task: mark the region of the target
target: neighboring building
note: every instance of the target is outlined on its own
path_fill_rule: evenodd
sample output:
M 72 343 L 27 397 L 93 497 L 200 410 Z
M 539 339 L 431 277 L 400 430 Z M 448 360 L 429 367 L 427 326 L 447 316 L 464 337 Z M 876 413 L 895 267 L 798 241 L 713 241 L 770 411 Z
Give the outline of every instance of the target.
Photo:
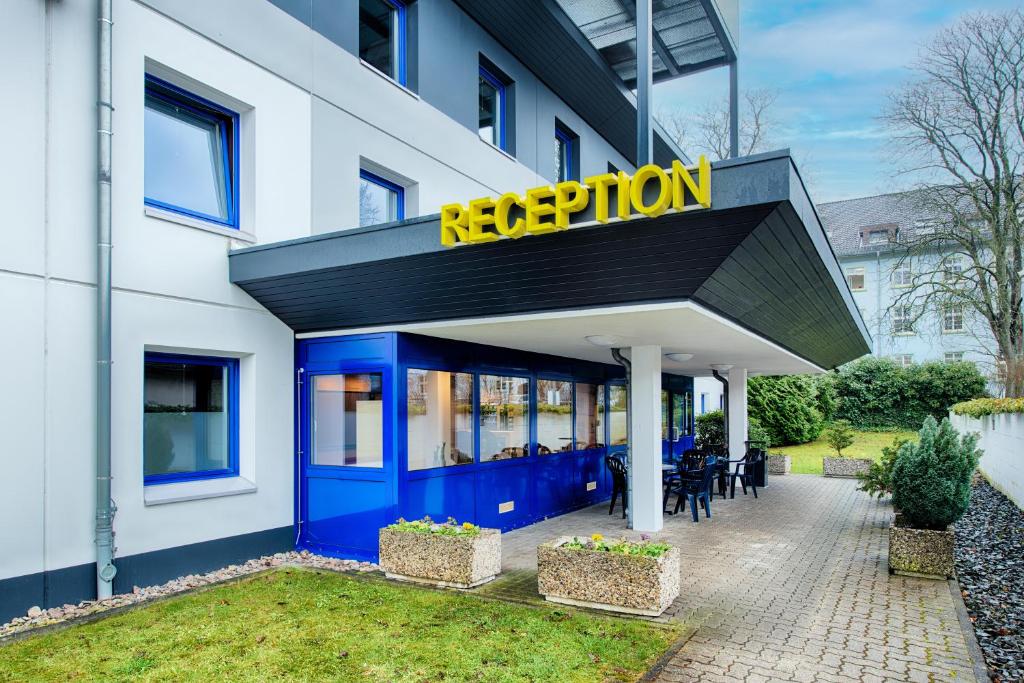
M 692 444 L 693 380 L 715 363 L 729 363 L 732 449 L 743 447 L 746 373 L 822 372 L 867 352 L 870 339 L 790 156 L 783 151 L 709 166 L 693 163 L 655 126 L 651 153 L 637 151 L 635 18 L 598 3 L 486 0 L 217 0 L 113 0 L 113 21 L 97 21 L 96 1 L 28 1 L 7 3 L 0 41 L 5 91 L 18 97 L 0 116 L 10 133 L 0 197 L 8 211 L 0 268 L 1 347 L 8 360 L 0 371 L 0 515 L 0 621 L 29 607 L 58 605 L 296 547 L 354 557 L 374 557 L 377 527 L 398 517 L 452 514 L 508 529 L 592 503 L 610 492 L 604 456 L 622 450 L 626 437 L 624 370 L 607 347 L 622 347 L 632 362 L 632 521 L 636 529 L 660 529 L 661 456 Z M 736 2 L 712 0 L 657 6 L 654 81 L 735 62 Z M 103 233 L 108 181 L 112 230 L 111 363 L 104 356 L 103 255 L 111 251 Z M 97 126 L 99 28 L 112 27 L 111 101 L 98 104 L 111 127 Z M 102 541 L 106 481 L 116 504 L 114 578 L 93 541 Z M 110 367 L 111 479 L 96 467 L 104 461 L 105 369 Z M 109 142 L 113 173 L 101 171 Z
M 919 255 L 905 259 L 906 249 L 900 241 L 931 234 L 943 217 L 925 214 L 913 191 L 873 196 L 820 204 L 817 208 L 858 306 L 871 331 L 874 343 L 872 355 L 889 358 L 903 365 L 932 361 L 973 361 L 984 371 L 991 371 L 992 357 L 984 351 L 993 347 L 987 323 L 961 306 L 920 310 L 900 300 L 900 295 L 908 292 L 914 275 L 936 271 L 955 272 L 967 267 L 966 258 L 950 252 Z

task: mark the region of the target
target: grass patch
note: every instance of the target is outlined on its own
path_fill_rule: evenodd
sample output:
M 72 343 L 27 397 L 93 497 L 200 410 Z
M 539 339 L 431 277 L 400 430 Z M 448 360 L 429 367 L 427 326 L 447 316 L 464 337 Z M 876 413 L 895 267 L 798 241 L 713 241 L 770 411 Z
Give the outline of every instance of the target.
M 823 456 L 835 454 L 823 436 L 815 441 L 800 445 L 770 448 L 768 452 L 789 455 L 792 460 L 792 472 L 803 474 L 823 474 Z M 872 431 L 854 430 L 854 443 L 848 448 L 844 449 L 844 456 L 877 460 L 881 457 L 881 449 L 891 444 L 895 438 L 902 438 L 916 442 L 918 438 L 917 432 L 907 431 Z
M 258 681 L 266 680 L 405 681 L 475 680 L 490 681 L 552 680 L 557 681 L 637 680 L 671 644 L 680 631 L 632 619 L 607 618 L 569 609 L 534 608 L 462 595 L 302 569 L 283 569 L 96 621 L 0 646 L 0 681 L 84 679 L 111 681 L 135 680 Z

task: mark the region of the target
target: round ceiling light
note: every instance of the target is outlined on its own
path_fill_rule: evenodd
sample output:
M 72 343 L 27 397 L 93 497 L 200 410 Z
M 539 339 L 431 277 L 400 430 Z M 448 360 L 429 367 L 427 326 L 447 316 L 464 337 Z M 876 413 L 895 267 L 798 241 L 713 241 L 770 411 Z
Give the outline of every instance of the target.
M 598 334 L 600 335 L 589 335 L 585 337 L 586 341 L 596 346 L 608 348 L 622 345 L 621 344 L 621 340 L 618 336 Z
M 669 353 L 665 354 L 666 358 L 676 362 L 683 363 L 691 360 L 695 355 L 691 353 Z

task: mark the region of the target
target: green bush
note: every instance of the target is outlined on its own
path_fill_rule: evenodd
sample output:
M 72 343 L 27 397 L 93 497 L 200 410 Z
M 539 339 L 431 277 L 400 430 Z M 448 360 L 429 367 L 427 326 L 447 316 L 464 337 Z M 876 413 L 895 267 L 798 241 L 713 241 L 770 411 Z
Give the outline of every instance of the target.
M 891 481 L 893 468 L 899 451 L 903 444 L 908 443 L 906 439 L 896 438 L 891 445 L 882 448 L 882 454 L 880 459 L 871 463 L 867 472 L 858 473 L 857 476 L 861 483 L 858 489 L 879 498 L 891 493 L 892 489 Z
M 945 417 L 939 425 L 933 417 L 927 416 L 919 433 L 919 444 L 905 443 L 900 447 L 892 473 L 893 505 L 902 512 L 908 524 L 915 528 L 942 530 L 962 517 L 969 505 L 972 475 L 977 465 L 980 452 L 977 448 L 977 437 L 972 434 L 960 436 Z
M 977 419 L 989 415 L 1012 413 L 1024 413 L 1024 398 L 980 398 L 969 401 L 958 403 L 952 406 L 952 410 L 955 414 L 969 416 Z
M 748 422 L 748 440 L 759 445 L 757 447 L 766 449 L 773 445 L 769 434 L 755 417 L 749 417 Z
M 818 388 L 814 379 L 809 376 L 793 375 L 778 377 L 752 377 L 748 383 L 748 412 L 766 431 L 771 444 L 778 446 L 806 443 L 819 437 L 824 426 L 824 420 L 818 402 Z
M 722 410 L 714 410 L 695 417 L 695 444 L 697 448 L 703 448 L 708 446 L 721 445 L 725 443 L 724 420 L 724 414 Z
M 844 420 L 837 420 L 830 425 L 825 431 L 826 442 L 836 451 L 838 457 L 843 457 L 842 450 L 852 445 L 854 441 L 854 434 L 849 422 Z
M 836 399 L 835 418 L 848 420 L 854 427 L 862 429 L 893 428 L 915 429 L 928 416 L 941 420 L 953 404 L 985 395 L 986 381 L 974 364 L 966 362 L 946 363 L 939 362 L 916 365 L 905 368 L 886 358 L 867 357 L 843 366 L 833 379 Z

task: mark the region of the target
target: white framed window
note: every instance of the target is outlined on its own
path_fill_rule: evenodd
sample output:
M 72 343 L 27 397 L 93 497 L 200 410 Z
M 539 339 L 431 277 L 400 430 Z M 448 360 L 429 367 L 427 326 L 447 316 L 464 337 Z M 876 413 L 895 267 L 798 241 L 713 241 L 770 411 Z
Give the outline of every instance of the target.
M 887 244 L 890 240 L 890 230 L 887 228 L 874 228 L 863 231 L 861 239 L 862 245 L 870 245 L 874 246 Z
M 943 277 L 946 282 L 956 281 L 961 278 L 964 270 L 964 262 L 962 257 L 958 256 L 950 256 L 945 261 L 943 265 Z
M 912 366 L 914 362 L 912 354 L 896 354 L 893 358 L 897 365 L 901 367 L 906 368 Z
M 947 304 L 943 309 L 942 329 L 944 333 L 949 333 L 962 332 L 964 329 L 964 307 L 960 304 Z
M 912 311 L 910 305 L 900 305 L 894 307 L 891 312 L 892 330 L 892 334 L 897 335 L 909 335 L 914 333 Z
M 909 288 L 912 284 L 912 272 L 910 266 L 905 264 L 903 265 L 899 265 L 893 270 L 892 277 L 892 286 L 895 288 Z
M 865 268 L 861 267 L 854 268 L 847 268 L 845 272 L 848 283 L 852 291 L 863 291 L 866 289 L 865 284 Z
M 948 363 L 959 362 L 964 360 L 964 352 L 960 351 L 956 352 L 944 352 L 944 362 Z

